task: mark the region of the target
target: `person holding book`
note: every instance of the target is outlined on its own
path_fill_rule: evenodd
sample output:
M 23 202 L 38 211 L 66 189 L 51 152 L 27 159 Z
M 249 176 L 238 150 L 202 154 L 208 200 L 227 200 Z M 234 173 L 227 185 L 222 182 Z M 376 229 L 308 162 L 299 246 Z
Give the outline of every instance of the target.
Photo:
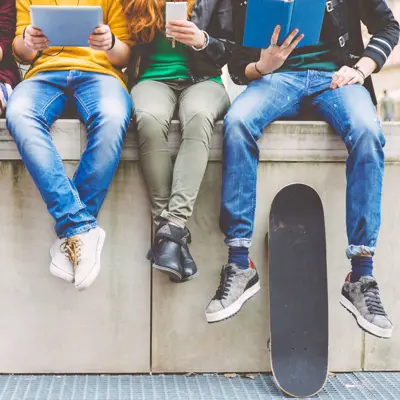
M 126 0 L 123 5 L 129 21 L 130 32 L 134 42 L 132 59 L 127 71 L 130 84 L 139 143 L 140 164 L 150 195 L 153 219 L 156 227 L 154 242 L 148 255 L 155 268 L 168 275 L 173 282 L 184 282 L 197 277 L 197 266 L 189 251 L 190 234 L 185 225 L 192 214 L 197 195 L 207 166 L 212 134 L 215 122 L 224 116 L 230 104 L 229 98 L 221 79 L 221 69 L 227 62 L 231 54 L 232 41 L 232 9 L 231 0 L 188 0 L 187 5 L 188 21 L 184 10 L 181 20 L 166 21 L 165 11 L 171 4 L 163 0 Z M 182 138 L 175 164 L 172 162 L 168 146 L 168 133 L 171 120 L 175 115 L 180 119 Z
M 14 0 L 2 0 L 0 3 L 0 117 L 4 115 L 7 103 L 13 89 L 18 83 L 20 80 L 20 73 L 12 55 L 12 42 L 14 37 L 16 24 L 16 9 Z
M 241 46 L 245 24 L 246 2 L 234 2 L 234 15 L 237 45 L 229 64 L 230 74 L 236 83 L 248 85 L 247 89 L 235 100 L 225 119 L 222 199 L 220 222 L 229 250 L 228 263 L 222 272 L 221 285 L 206 311 L 207 319 L 214 322 L 230 316 L 255 292 L 252 288 L 258 283 L 258 275 L 249 257 L 255 215 L 257 170 L 259 151 L 257 142 L 266 126 L 279 118 L 296 118 L 303 106 L 311 107 L 316 115 L 330 124 L 344 142 L 348 150 L 347 169 L 347 219 L 348 246 L 345 253 L 351 262 L 351 270 L 343 285 L 341 303 L 354 314 L 360 326 L 371 334 L 382 337 L 391 337 L 392 325 L 381 302 L 377 283 L 373 276 L 373 260 L 381 219 L 381 201 L 385 140 L 374 104 L 376 100 L 370 75 L 382 68 L 398 41 L 399 26 L 385 0 L 367 0 L 356 2 L 346 0 L 339 2 L 328 1 L 319 43 L 294 50 L 301 37 L 296 30 L 282 43 L 279 39 L 280 27 L 275 29 L 268 48 L 261 50 Z M 360 21 L 364 22 L 372 35 L 365 49 L 363 44 Z
M 31 64 L 23 82 L 17 86 L 10 100 L 7 111 L 7 126 L 17 145 L 21 157 L 40 192 L 55 223 L 55 230 L 58 237 L 50 251 L 51 257 L 50 272 L 57 277 L 74 284 L 79 291 L 91 285 L 99 274 L 101 253 L 105 238 L 105 231 L 98 226 L 97 217 L 120 159 L 123 140 L 131 116 L 131 100 L 125 84 L 125 78 L 121 68 L 126 67 L 130 57 L 130 42 L 126 19 L 119 1 L 87 0 L 84 5 L 102 6 L 104 14 L 104 25 L 97 27 L 88 39 L 88 47 L 76 47 L 55 48 L 49 47 L 49 41 L 39 28 L 30 25 L 29 7 L 31 0 L 17 0 L 17 28 L 13 46 L 14 54 L 19 62 Z M 68 105 L 73 105 L 79 118 L 86 127 L 88 141 L 73 179 L 68 177 L 50 134 L 50 128 L 66 109 Z M 62 5 L 76 5 L 76 0 L 65 0 Z M 54 5 L 53 1 L 38 1 L 32 3 Z

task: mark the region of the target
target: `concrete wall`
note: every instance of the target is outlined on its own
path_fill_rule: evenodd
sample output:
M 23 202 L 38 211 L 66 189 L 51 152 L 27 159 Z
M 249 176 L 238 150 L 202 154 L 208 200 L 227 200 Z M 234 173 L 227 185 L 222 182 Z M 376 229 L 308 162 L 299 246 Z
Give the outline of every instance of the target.
M 151 241 L 151 224 L 149 204 L 139 168 L 137 149 L 134 132 L 130 131 L 125 145 L 122 161 L 100 216 L 100 223 L 108 233 L 102 260 L 103 268 L 97 281 L 87 292 L 78 293 L 72 286 L 51 276 L 48 270 L 50 259 L 48 251 L 55 237 L 51 220 L 37 190 L 20 160 L 14 144 L 5 128 L 4 121 L 0 121 L 0 252 L 1 256 L 0 303 L 0 372 L 144 372 L 265 371 L 270 369 L 267 347 L 268 331 L 268 288 L 264 240 L 268 227 L 268 213 L 273 197 L 281 187 L 294 182 L 303 182 L 314 187 L 322 197 L 326 216 L 327 250 L 329 278 L 330 314 L 330 370 L 338 371 L 375 370 L 400 370 L 400 333 L 400 303 L 396 292 L 400 278 L 397 259 L 400 213 L 397 185 L 400 174 L 400 125 L 393 124 L 385 125 L 387 165 L 384 185 L 383 222 L 376 261 L 376 274 L 381 286 L 384 303 L 396 327 L 393 339 L 389 341 L 374 339 L 361 332 L 350 315 L 339 306 L 340 288 L 349 267 L 344 252 L 347 243 L 345 232 L 345 148 L 324 123 L 277 123 L 268 128 L 260 142 L 261 153 L 255 235 L 252 254 L 261 276 L 263 290 L 234 318 L 218 324 L 208 325 L 203 313 L 218 284 L 221 265 L 226 261 L 226 249 L 218 227 L 221 175 L 221 124 L 216 127 L 210 161 L 190 226 L 194 240 L 192 251 L 200 270 L 199 279 L 181 285 L 171 284 L 165 276 L 152 270 L 145 256 Z M 85 133 L 78 121 L 58 121 L 53 128 L 54 140 L 64 160 L 68 173 L 73 174 L 85 144 Z M 178 124 L 173 124 L 170 137 L 171 154 L 176 154 L 179 143 Z

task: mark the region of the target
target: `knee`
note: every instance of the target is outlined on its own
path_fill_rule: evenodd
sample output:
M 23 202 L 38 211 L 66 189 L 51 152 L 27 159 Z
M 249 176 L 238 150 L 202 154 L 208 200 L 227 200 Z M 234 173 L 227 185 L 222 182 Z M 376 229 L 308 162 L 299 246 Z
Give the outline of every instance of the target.
M 186 141 L 186 139 L 195 140 L 203 143 L 208 149 L 211 145 L 211 140 L 213 132 L 215 122 L 215 118 L 211 111 L 206 110 L 200 111 L 194 111 L 191 113 L 191 117 L 185 124 L 182 128 L 183 133 L 183 137 Z
M 169 122 L 167 117 L 164 117 L 160 115 L 156 115 L 152 113 L 144 111 L 136 111 L 135 116 L 136 122 L 136 126 L 138 134 L 139 146 L 143 146 L 143 145 L 161 142 L 163 143 L 167 141 L 168 139 Z
M 92 128 L 104 128 L 105 133 L 108 133 L 113 136 L 123 137 L 130 123 L 131 111 L 132 110 L 130 97 L 127 95 L 120 98 L 106 98 L 102 99 L 98 110 L 92 117 L 88 125 L 88 131 L 90 132 Z
M 239 108 L 233 106 L 228 112 L 225 117 L 223 122 L 224 132 L 224 144 L 229 146 L 230 143 L 237 145 L 241 144 L 245 144 L 257 140 L 256 136 L 251 128 L 251 124 L 252 116 L 247 113 Z
M 349 151 L 355 151 L 360 152 L 365 155 L 377 153 L 383 153 L 383 148 L 385 144 L 385 138 L 377 115 L 370 118 L 358 118 L 350 121 L 348 125 L 348 132 L 346 136 L 345 143 Z

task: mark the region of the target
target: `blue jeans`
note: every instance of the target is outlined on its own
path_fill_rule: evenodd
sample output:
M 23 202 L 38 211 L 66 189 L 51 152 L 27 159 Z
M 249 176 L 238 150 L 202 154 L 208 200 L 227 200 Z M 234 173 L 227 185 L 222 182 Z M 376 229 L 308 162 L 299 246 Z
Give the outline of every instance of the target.
M 16 143 L 22 159 L 40 192 L 47 206 L 49 212 L 55 220 L 55 231 L 60 238 L 73 236 L 96 227 L 96 218 L 109 188 L 112 179 L 119 162 L 124 136 L 129 123 L 132 105 L 128 92 L 115 77 L 103 74 L 71 70 L 40 73 L 18 85 L 10 99 L 7 110 L 7 126 Z M 50 127 L 62 114 L 68 104 L 73 104 L 81 121 L 85 124 L 87 131 L 87 146 L 72 180 L 68 178 L 61 158 L 55 147 L 50 134 Z
M 275 120 L 283 118 L 295 118 L 304 104 L 311 106 L 317 115 L 329 123 L 342 139 L 348 150 L 347 167 L 346 223 L 349 246 L 345 252 L 349 258 L 363 254 L 370 255 L 374 254 L 381 221 L 381 198 L 384 163 L 384 154 L 383 149 L 385 141 L 380 122 L 368 91 L 360 85 L 348 86 L 334 90 L 329 89 L 333 73 L 310 70 L 302 72 L 276 73 L 250 83 L 248 87 L 233 103 L 224 121 L 224 146 L 222 200 L 220 220 L 220 226 L 226 237 L 226 243 L 230 246 L 250 247 L 253 231 L 256 202 L 256 185 L 259 156 L 258 140 L 261 136 L 264 128 Z

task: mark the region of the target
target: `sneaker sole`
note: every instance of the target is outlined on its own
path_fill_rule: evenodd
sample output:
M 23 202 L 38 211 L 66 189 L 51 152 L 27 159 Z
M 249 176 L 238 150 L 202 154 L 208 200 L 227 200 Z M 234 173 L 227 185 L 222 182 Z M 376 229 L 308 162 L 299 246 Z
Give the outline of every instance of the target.
M 196 273 L 186 278 L 182 279 L 179 280 L 174 277 L 173 279 L 171 276 L 170 280 L 171 282 L 176 283 L 184 283 L 192 280 L 198 277 L 199 276 L 199 272 L 196 272 Z
M 101 253 L 105 241 L 106 235 L 106 234 L 104 230 L 103 229 L 100 233 L 99 239 L 97 247 L 97 259 L 99 259 L 99 262 L 96 262 L 92 269 L 85 279 L 79 284 L 75 286 L 78 291 L 82 291 L 86 289 L 91 286 L 96 279 L 100 271 L 101 267 L 100 261 Z
M 366 332 L 371 334 L 377 337 L 387 339 L 391 338 L 393 328 L 387 329 L 381 328 L 376 326 L 368 321 L 364 318 L 362 316 L 356 308 L 347 298 L 342 295 L 340 302 L 342 306 L 346 309 L 353 315 L 361 329 L 362 329 Z
M 206 313 L 206 318 L 208 323 L 213 323 L 222 321 L 230 318 L 236 315 L 241 309 L 244 304 L 259 291 L 261 287 L 259 282 L 258 282 L 246 291 L 232 304 L 228 307 L 215 313 L 209 314 Z

